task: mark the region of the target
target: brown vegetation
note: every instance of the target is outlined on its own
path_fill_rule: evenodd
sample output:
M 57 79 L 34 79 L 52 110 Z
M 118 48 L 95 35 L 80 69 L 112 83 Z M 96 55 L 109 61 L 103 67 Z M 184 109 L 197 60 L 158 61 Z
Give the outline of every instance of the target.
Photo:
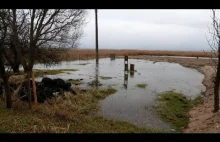
M 109 57 L 111 53 L 115 53 L 117 57 L 118 56 L 122 56 L 126 55 L 131 56 L 143 55 L 160 56 L 177 56 L 196 57 L 209 57 L 214 55 L 209 52 L 197 51 L 170 51 L 152 50 L 114 50 L 104 49 L 100 49 L 99 52 L 99 57 L 102 58 Z M 77 49 L 79 50 L 74 49 L 73 50 L 69 50 L 64 53 L 63 55 L 63 59 L 66 60 L 81 60 L 94 59 L 96 54 L 95 49 Z

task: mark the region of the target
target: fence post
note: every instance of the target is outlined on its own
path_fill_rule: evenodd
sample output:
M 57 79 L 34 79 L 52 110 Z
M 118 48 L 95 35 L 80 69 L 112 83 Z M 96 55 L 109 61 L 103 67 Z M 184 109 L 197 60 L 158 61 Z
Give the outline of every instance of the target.
M 130 71 L 134 72 L 134 64 L 130 64 Z
M 130 64 L 130 77 L 133 78 L 134 76 L 134 72 L 135 72 L 134 68 L 134 64 Z

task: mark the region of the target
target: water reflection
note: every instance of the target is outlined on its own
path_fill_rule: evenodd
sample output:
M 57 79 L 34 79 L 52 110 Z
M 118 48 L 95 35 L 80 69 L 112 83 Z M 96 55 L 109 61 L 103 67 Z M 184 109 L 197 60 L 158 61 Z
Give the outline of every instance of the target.
M 115 54 L 110 54 L 110 58 L 111 60 L 115 60 Z
M 127 91 L 128 85 L 128 72 L 126 71 L 124 71 L 124 89 L 126 89 Z
M 130 78 L 134 78 L 134 71 L 130 71 Z
M 96 61 L 95 74 L 95 87 L 97 91 L 99 87 L 99 63 L 97 59 Z

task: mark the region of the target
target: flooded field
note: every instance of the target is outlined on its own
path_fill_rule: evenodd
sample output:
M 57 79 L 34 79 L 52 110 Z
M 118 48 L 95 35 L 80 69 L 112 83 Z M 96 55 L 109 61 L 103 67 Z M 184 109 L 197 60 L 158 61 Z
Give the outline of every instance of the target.
M 54 75 L 45 75 L 52 78 L 61 78 L 65 80 L 74 79 L 72 80 L 81 79 L 82 84 L 78 84 L 72 85 L 78 87 L 87 89 L 91 87 L 91 83 L 95 81 L 99 82 L 98 86 L 94 86 L 97 88 L 105 88 L 110 86 L 118 90 L 115 94 L 114 94 L 101 101 L 100 100 L 101 107 L 96 115 L 101 115 L 107 118 L 126 121 L 142 127 L 151 128 L 170 129 L 171 127 L 160 119 L 155 113 L 152 107 L 155 103 L 155 99 L 158 93 L 171 90 L 182 93 L 186 96 L 193 98 L 201 94 L 201 92 L 205 90 L 205 86 L 203 86 L 202 81 L 205 76 L 194 69 L 186 68 L 178 64 L 174 63 L 160 62 L 156 62 L 144 60 L 129 59 L 128 64 L 135 64 L 135 68 L 136 72 L 132 73 L 128 72 L 129 73 L 124 72 L 124 59 L 109 60 L 109 58 L 99 59 L 99 65 L 97 67 L 95 61 L 96 60 L 63 62 L 59 65 L 50 67 L 49 69 L 76 69 L 79 70 L 74 72 L 68 71 L 65 73 Z M 35 65 L 33 69 L 48 69 L 44 66 L 40 65 Z M 137 84 L 144 84 L 147 86 L 144 88 L 137 87 Z M 36 78 L 36 81 L 40 81 L 42 78 Z

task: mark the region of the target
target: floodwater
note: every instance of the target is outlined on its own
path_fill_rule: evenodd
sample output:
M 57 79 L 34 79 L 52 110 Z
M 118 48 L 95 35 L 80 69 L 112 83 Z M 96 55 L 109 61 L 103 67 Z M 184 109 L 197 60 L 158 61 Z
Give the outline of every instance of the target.
M 50 69 L 78 69 L 78 71 L 64 73 L 56 75 L 47 75 L 48 77 L 55 78 L 61 78 L 66 80 L 71 79 L 82 79 L 83 84 L 79 85 L 79 87 L 85 88 L 89 87 L 88 83 L 94 80 L 98 80 L 102 85 L 97 87 L 101 88 L 105 88 L 111 86 L 116 89 L 118 89 L 116 93 L 109 96 L 105 99 L 100 101 L 101 107 L 97 114 L 97 115 L 101 115 L 107 118 L 126 121 L 139 126 L 143 127 L 148 128 L 171 129 L 170 125 L 161 120 L 159 116 L 155 112 L 152 107 L 155 103 L 155 99 L 158 93 L 171 90 L 182 93 L 186 96 L 193 98 L 201 94 L 202 91 L 205 91 L 205 86 L 203 86 L 202 81 L 205 76 L 194 69 L 186 68 L 178 64 L 174 63 L 160 62 L 156 62 L 145 60 L 129 59 L 128 62 L 130 64 L 135 64 L 135 68 L 136 72 L 132 74 L 124 72 L 124 59 L 109 60 L 109 58 L 99 59 L 98 67 L 94 60 L 63 62 L 56 66 L 50 67 Z M 137 84 L 143 84 L 147 84 L 145 89 L 136 87 Z M 46 67 L 39 65 L 35 65 L 34 68 L 37 69 L 46 69 Z M 113 77 L 107 80 L 103 80 L 100 76 L 109 77 Z M 42 78 L 36 78 L 39 82 Z M 87 65 L 80 65 L 85 63 Z
M 178 58 L 189 58 L 196 59 L 197 57 L 193 57 L 181 56 L 150 56 L 153 57 L 165 57 Z M 210 57 L 198 57 L 199 59 L 206 59 L 210 60 L 211 58 Z M 219 59 L 217 58 L 212 58 L 213 59 Z

